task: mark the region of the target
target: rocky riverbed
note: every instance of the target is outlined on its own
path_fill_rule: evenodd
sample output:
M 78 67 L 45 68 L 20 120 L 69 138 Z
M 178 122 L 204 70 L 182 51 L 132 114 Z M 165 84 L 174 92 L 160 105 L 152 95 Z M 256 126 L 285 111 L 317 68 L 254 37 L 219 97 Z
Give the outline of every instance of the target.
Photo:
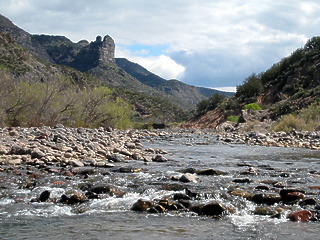
M 262 134 L 254 133 L 217 135 L 214 131 L 200 130 L 170 130 L 164 131 L 128 130 L 124 131 L 108 129 L 65 128 L 61 125 L 54 128 L 47 127 L 31 128 L 0 128 L 0 214 L 3 223 L 5 216 L 24 215 L 25 211 L 32 215 L 54 215 L 63 209 L 71 214 L 81 215 L 101 211 L 122 211 L 146 215 L 165 214 L 195 218 L 195 216 L 218 219 L 235 219 L 235 216 L 261 216 L 271 219 L 277 219 L 284 222 L 289 221 L 318 222 L 320 217 L 320 191 L 319 150 L 319 134 L 302 132 Z M 312 148 L 309 150 L 298 150 L 293 147 Z M 239 145 L 238 143 L 254 144 L 259 146 Z M 287 146 L 292 148 L 276 148 L 272 146 Z M 49 205 L 51 210 L 42 207 Z M 18 208 L 11 212 L 7 209 Z
M 310 148 L 311 149 L 320 150 L 320 132 L 308 131 L 297 131 L 293 130 L 289 132 L 276 132 L 262 133 L 255 131 L 244 133 L 225 133 L 219 134 L 218 139 L 225 142 L 234 143 L 254 145 L 268 146 L 283 147 Z

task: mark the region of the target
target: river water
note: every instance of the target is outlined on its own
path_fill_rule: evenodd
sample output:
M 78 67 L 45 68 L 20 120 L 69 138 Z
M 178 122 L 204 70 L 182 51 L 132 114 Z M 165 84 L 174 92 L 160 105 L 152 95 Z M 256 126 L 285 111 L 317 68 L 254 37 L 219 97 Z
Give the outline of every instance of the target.
M 284 212 L 280 217 L 274 218 L 267 216 L 257 215 L 253 213 L 257 205 L 243 198 L 228 195 L 231 189 L 253 190 L 255 186 L 268 183 L 273 191 L 271 183 L 280 182 L 289 187 L 301 187 L 319 201 L 320 172 L 320 151 L 292 148 L 280 148 L 227 144 L 217 141 L 215 135 L 206 135 L 188 134 L 162 137 L 150 137 L 142 140 L 144 148 L 162 149 L 168 152 L 165 156 L 169 161 L 160 163 L 151 161 L 147 166 L 143 161 L 131 161 L 125 165 L 138 170 L 134 172 L 121 172 L 109 170 L 108 174 L 99 172 L 87 178 L 67 178 L 63 176 L 53 174 L 38 182 L 34 189 L 20 188 L 22 179 L 2 173 L 0 177 L 2 184 L 0 191 L 0 239 L 187 239 L 226 239 L 230 240 L 241 239 L 319 239 L 319 221 L 303 223 L 289 221 Z M 131 210 L 132 205 L 140 198 L 153 200 L 167 198 L 178 192 L 185 193 L 186 188 L 193 192 L 198 192 L 200 197 L 195 201 L 202 203 L 217 201 L 234 207 L 236 212 L 218 219 L 199 215 L 193 212 L 181 211 L 174 211 L 154 214 L 143 212 L 135 212 Z M 47 190 L 51 192 L 50 199 L 58 198 L 63 194 L 83 191 L 83 186 L 96 183 L 107 184 L 121 190 L 125 194 L 112 196 L 106 195 L 99 199 L 94 199 L 79 205 L 58 204 L 54 202 L 31 202 L 31 199 L 38 197 L 43 191 Z M 172 177 L 181 176 L 183 171 L 190 168 L 197 169 L 217 169 L 225 174 L 214 176 L 200 176 L 197 182 L 184 183 L 172 180 Z M 250 178 L 250 183 L 234 183 L 234 178 Z M 250 165 L 257 171 L 255 175 L 243 175 L 247 170 Z M 120 168 L 124 163 L 118 163 Z M 298 205 L 290 208 L 299 208 Z

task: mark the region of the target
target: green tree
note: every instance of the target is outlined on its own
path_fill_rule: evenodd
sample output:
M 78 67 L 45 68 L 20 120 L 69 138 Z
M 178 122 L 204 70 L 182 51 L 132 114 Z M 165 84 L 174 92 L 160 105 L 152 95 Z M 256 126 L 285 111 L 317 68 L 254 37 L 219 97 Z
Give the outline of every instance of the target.
M 207 99 L 201 101 L 197 104 L 196 113 L 197 115 L 201 115 L 211 110 L 213 110 L 217 108 L 226 98 L 226 96 L 222 94 L 216 93 L 215 93 Z
M 256 96 L 257 97 L 259 95 L 262 90 L 262 83 L 260 77 L 254 73 L 253 74 L 246 78 L 243 83 L 242 85 L 237 86 L 237 90 L 235 95 L 240 101 L 245 102 L 254 102 Z

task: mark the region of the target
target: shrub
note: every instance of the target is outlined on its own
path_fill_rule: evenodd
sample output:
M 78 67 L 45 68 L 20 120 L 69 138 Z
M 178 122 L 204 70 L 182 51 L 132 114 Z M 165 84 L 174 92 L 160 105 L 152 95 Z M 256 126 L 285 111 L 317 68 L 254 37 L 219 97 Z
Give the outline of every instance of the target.
M 232 115 L 228 117 L 227 120 L 233 122 L 237 123 L 239 119 L 239 117 L 235 115 Z
M 132 126 L 131 119 L 133 112 L 131 105 L 119 98 L 113 96 L 110 88 L 102 86 L 80 90 L 77 85 L 73 84 L 67 78 L 55 76 L 56 78 L 46 82 L 29 82 L 23 81 L 19 82 L 9 81 L 4 78 L 0 78 L 0 83 L 2 87 L 0 90 L 0 122 L 1 126 L 43 126 L 41 125 L 53 126 L 59 122 L 67 126 L 74 127 L 91 127 L 108 126 L 116 128 L 127 128 Z
M 274 125 L 273 128 L 274 131 L 283 131 L 288 132 L 294 129 L 299 131 L 303 130 L 303 129 L 305 125 L 305 121 L 292 114 L 282 116 Z
M 259 104 L 255 103 L 252 103 L 244 105 L 243 109 L 244 109 L 247 110 L 245 109 L 256 110 L 262 110 L 261 106 Z
M 207 99 L 201 101 L 197 104 L 196 113 L 197 115 L 201 115 L 204 114 L 209 111 L 212 110 L 216 109 L 221 103 L 225 100 L 226 96 L 222 94 L 216 93 Z

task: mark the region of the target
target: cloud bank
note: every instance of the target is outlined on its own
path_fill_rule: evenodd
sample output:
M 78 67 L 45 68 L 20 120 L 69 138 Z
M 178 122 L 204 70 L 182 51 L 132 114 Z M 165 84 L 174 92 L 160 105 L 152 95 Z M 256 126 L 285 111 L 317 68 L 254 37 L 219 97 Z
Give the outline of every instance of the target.
M 27 31 L 33 33 L 55 34 L 64 35 L 74 41 L 78 41 L 82 39 L 93 40 L 96 35 L 104 35 L 108 34 L 113 38 L 118 46 L 117 55 L 138 63 L 166 79 L 176 78 L 187 83 L 199 86 L 214 87 L 227 87 L 239 85 L 248 76 L 253 72 L 259 72 L 263 71 L 296 49 L 303 46 L 307 39 L 319 34 L 318 29 L 320 22 L 320 2 L 316 0 L 301 1 L 297 0 L 286 1 L 278 0 L 232 0 L 228 1 L 220 0 L 164 0 L 160 1 L 140 0 L 109 0 L 105 1 L 89 0 L 53 0 L 49 1 L 37 0 L 2 0 L 0 4 L 1 13 L 12 20 L 16 24 Z M 136 50 L 131 46 L 139 46 Z

